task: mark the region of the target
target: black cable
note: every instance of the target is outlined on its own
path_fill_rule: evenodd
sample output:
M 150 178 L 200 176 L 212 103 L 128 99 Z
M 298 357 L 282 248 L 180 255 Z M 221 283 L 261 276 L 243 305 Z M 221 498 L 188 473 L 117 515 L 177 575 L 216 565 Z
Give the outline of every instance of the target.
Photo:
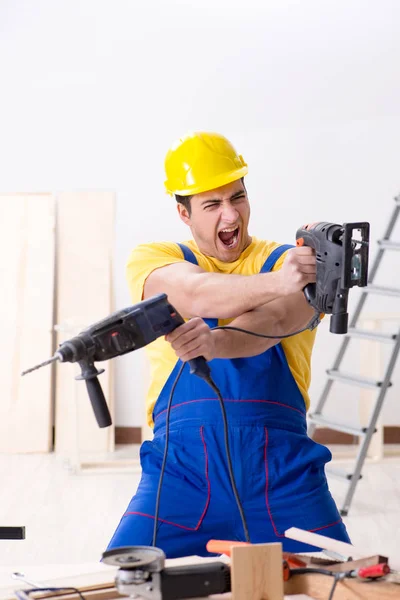
M 59 592 L 58 596 L 59 595 L 65 595 L 65 592 L 73 592 L 79 595 L 80 600 L 85 600 L 85 598 L 78 588 L 72 587 L 36 587 L 22 590 L 16 590 L 15 593 L 18 599 L 19 597 L 23 600 L 27 597 L 32 593 L 43 592 Z
M 210 377 L 205 380 L 217 395 L 220 403 L 224 428 L 224 437 L 230 481 L 242 522 L 246 542 L 250 542 L 250 538 L 247 524 L 242 505 L 239 496 L 234 476 L 230 451 L 228 433 L 228 427 L 226 413 L 223 399 L 218 387 Z M 161 491 L 167 457 L 169 440 L 169 428 L 170 414 L 174 392 L 179 379 L 181 375 L 186 363 L 183 362 L 172 386 L 166 411 L 166 428 L 165 445 L 157 493 L 156 500 L 152 546 L 156 545 L 157 532 L 158 526 L 158 519 Z
M 222 396 L 218 388 L 210 376 L 206 381 L 217 395 L 220 403 L 224 427 L 224 437 L 230 481 L 241 518 L 246 542 L 250 543 L 250 538 L 242 504 L 241 503 L 237 489 L 233 471 L 231 456 L 230 452 L 228 432 L 228 426 L 226 412 Z
M 303 568 L 295 568 L 290 570 L 291 575 L 310 574 L 321 574 L 331 576 L 334 578 L 333 584 L 331 588 L 328 600 L 332 600 L 337 585 L 339 581 L 347 577 L 351 577 L 352 571 L 340 572 L 333 572 L 327 569 L 314 567 L 305 567 Z
M 211 330 L 223 330 L 223 329 L 236 331 L 241 332 L 258 337 L 270 339 L 283 339 L 291 337 L 302 333 L 310 328 L 310 323 L 314 322 L 314 318 L 308 323 L 309 324 L 302 329 L 292 333 L 279 336 L 275 336 L 258 333 L 250 331 L 245 329 L 227 325 L 228 326 L 216 326 L 211 328 Z M 318 314 L 320 313 L 315 313 Z
M 298 568 L 294 568 L 290 571 L 292 575 L 309 574 L 311 573 L 316 574 L 321 574 L 331 576 L 335 576 L 336 573 L 333 572 L 327 569 L 315 567 L 300 567 Z
M 327 569 L 314 567 L 305 567 L 303 568 L 295 568 L 290 570 L 290 575 L 311 574 L 321 574 L 331 576 L 334 578 L 333 584 L 331 588 L 328 600 L 332 600 L 338 582 L 346 577 L 351 577 L 351 571 L 341 572 L 333 572 Z
M 158 487 L 156 499 L 154 522 L 153 537 L 152 542 L 152 546 L 156 546 L 156 540 L 158 525 L 158 517 L 162 484 L 165 468 L 167 456 L 169 440 L 169 426 L 170 412 L 172 404 L 173 395 L 178 382 L 181 375 L 186 364 L 187 363 L 183 362 L 173 384 L 170 394 L 166 411 L 166 424 L 165 445 L 163 458 Z
M 328 600 L 332 600 L 337 585 L 340 580 L 344 578 L 342 573 L 336 573 L 334 576 L 334 581 L 331 589 L 330 592 Z

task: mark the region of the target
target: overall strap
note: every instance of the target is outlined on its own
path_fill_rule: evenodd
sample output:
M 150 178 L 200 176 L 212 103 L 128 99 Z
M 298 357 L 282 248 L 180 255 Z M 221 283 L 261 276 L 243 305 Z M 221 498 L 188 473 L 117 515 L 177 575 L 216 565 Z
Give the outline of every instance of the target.
M 189 262 L 195 265 L 198 265 L 198 262 L 192 250 L 185 245 L 180 243 L 177 244 L 180 248 L 183 254 L 184 258 L 184 260 Z M 218 319 L 203 319 L 210 328 L 212 328 L 218 326 Z
M 194 254 L 190 248 L 183 244 L 179 243 L 177 245 L 179 246 L 184 256 L 184 260 L 189 262 L 195 265 L 198 265 L 198 262 Z
M 262 267 L 259 273 L 267 273 L 271 271 L 274 266 L 276 262 L 281 256 L 285 252 L 295 246 L 287 244 L 286 245 L 282 245 L 276 248 L 268 257 Z

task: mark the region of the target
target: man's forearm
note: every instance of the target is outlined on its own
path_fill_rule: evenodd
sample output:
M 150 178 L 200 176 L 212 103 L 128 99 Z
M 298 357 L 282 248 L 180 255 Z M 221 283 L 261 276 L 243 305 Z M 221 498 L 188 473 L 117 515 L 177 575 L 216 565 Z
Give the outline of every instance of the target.
M 306 284 L 315 282 L 316 265 L 313 250 L 307 246 L 289 249 L 281 268 L 275 272 L 251 275 L 229 274 L 208 272 L 186 261 L 181 261 L 167 265 L 161 268 L 155 268 L 148 276 L 144 284 L 143 299 L 148 298 L 156 294 L 165 293 L 176 310 L 186 319 L 195 317 L 206 318 L 233 319 L 281 297 L 286 297 L 303 289 Z
M 192 286 L 190 291 L 192 299 L 192 316 L 200 316 L 204 318 L 212 318 L 227 319 L 237 317 L 279 298 L 283 295 L 281 275 L 277 272 L 249 276 L 239 275 L 228 275 L 212 273 L 200 273 L 197 277 L 192 279 Z
M 313 309 L 307 304 L 302 291 L 284 298 L 280 298 L 242 315 L 231 322 L 229 326 L 242 328 L 254 332 L 277 337 L 277 339 L 269 339 L 252 336 L 245 333 L 228 330 L 217 330 L 213 332 L 216 348 L 215 358 L 237 358 L 255 356 L 280 342 L 281 336 L 291 334 L 307 326 L 314 313 Z

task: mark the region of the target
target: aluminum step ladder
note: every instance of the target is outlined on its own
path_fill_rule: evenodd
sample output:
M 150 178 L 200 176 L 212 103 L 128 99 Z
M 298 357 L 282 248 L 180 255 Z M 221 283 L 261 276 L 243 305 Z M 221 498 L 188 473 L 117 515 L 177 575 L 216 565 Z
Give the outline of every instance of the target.
M 393 242 L 390 238 L 400 213 L 400 195 L 394 198 L 395 206 L 384 235 L 383 239 L 378 241 L 379 248 L 369 273 L 368 285 L 364 287 L 351 319 L 348 331 L 338 352 L 332 368 L 327 370 L 328 378 L 317 405 L 315 411 L 308 416 L 309 425 L 308 430 L 309 436 L 312 437 L 316 427 L 321 426 L 358 437 L 360 441 L 358 453 L 352 474 L 333 467 L 326 467 L 327 474 L 347 480 L 348 484 L 348 489 L 340 512 L 343 516 L 347 515 L 359 480 L 362 476 L 362 469 L 372 437 L 376 430 L 376 426 L 383 404 L 386 393 L 391 384 L 391 379 L 400 349 L 400 330 L 392 334 L 388 334 L 360 329 L 356 325 L 369 293 L 400 297 L 400 289 L 372 285 L 385 252 L 389 250 L 400 251 L 400 242 Z M 377 390 L 377 396 L 370 414 L 368 426 L 363 428 L 358 428 L 346 425 L 345 423 L 333 422 L 323 416 L 323 410 L 330 391 L 335 381 L 360 387 L 373 388 Z M 346 351 L 352 338 L 360 338 L 392 344 L 392 351 L 382 378 L 379 382 L 374 379 L 353 375 L 339 370 L 341 364 Z

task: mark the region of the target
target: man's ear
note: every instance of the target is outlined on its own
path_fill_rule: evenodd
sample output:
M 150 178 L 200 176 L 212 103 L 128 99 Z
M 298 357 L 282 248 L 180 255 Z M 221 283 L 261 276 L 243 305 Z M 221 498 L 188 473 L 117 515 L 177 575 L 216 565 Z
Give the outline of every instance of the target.
M 190 226 L 191 222 L 189 214 L 187 208 L 182 204 L 178 202 L 177 204 L 177 208 L 180 219 L 187 225 Z

